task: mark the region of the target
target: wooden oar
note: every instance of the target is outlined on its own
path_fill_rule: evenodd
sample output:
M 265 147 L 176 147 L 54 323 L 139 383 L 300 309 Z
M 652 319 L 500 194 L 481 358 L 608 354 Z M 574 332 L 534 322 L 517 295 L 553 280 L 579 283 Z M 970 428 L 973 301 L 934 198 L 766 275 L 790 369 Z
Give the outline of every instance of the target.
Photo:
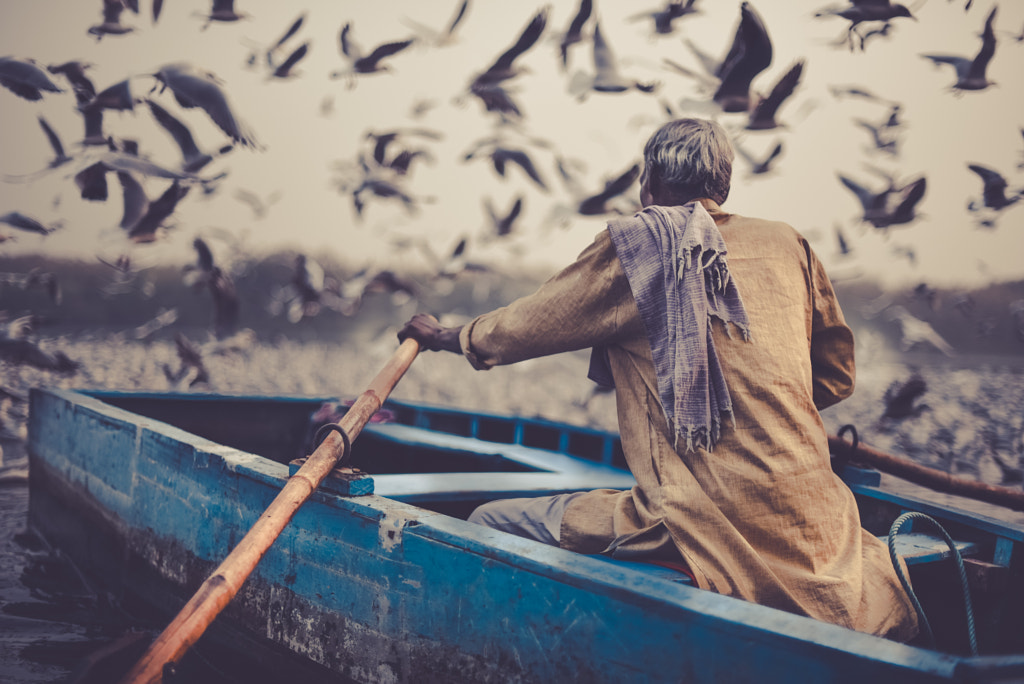
M 206 581 L 123 679 L 122 683 L 161 682 L 167 666 L 172 667 L 201 636 L 206 629 L 240 589 L 257 564 L 301 506 L 311 495 L 344 455 L 345 439 L 336 431 L 331 431 L 302 467 L 288 481 L 274 500 L 241 541 Z M 378 410 L 419 352 L 419 343 L 408 337 L 338 423 L 352 443 L 365 425 Z
M 1007 507 L 1014 510 L 1024 511 L 1024 490 L 993 485 L 956 476 L 946 472 L 919 464 L 908 459 L 895 456 L 862 444 L 855 447 L 838 436 L 830 435 L 828 439 L 830 450 L 841 458 L 848 459 L 853 462 L 869 465 L 880 470 L 938 491 L 959 495 Z

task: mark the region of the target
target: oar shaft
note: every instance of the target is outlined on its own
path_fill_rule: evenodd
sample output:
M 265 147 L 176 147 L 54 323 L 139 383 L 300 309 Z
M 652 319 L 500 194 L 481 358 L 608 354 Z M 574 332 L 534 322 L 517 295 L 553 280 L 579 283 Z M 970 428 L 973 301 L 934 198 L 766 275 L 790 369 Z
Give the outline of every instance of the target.
M 251 529 L 199 589 L 124 678 L 121 684 L 161 682 L 166 666 L 177 662 L 198 639 L 237 593 L 263 556 L 298 510 L 335 466 L 342 453 L 345 441 L 336 433 L 331 431 L 302 467 L 289 480 Z M 372 416 L 376 413 L 419 352 L 419 344 L 411 338 L 404 341 L 339 422 L 352 442 Z

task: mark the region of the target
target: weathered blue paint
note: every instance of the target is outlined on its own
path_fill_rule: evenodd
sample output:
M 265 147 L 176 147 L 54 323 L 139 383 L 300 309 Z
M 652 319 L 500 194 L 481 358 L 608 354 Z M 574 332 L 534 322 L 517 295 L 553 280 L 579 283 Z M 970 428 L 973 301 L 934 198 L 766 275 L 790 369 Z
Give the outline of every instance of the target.
M 953 681 L 968 668 L 995 668 L 991 660 L 973 659 L 903 645 L 686 586 L 662 568 L 579 555 L 494 531 L 399 500 L 457 499 L 482 482 L 486 493 L 565 491 L 603 481 L 629 486 L 629 475 L 599 462 L 581 461 L 519 444 L 502 444 L 483 451 L 543 469 L 513 473 L 437 473 L 375 476 L 377 494 L 349 498 L 319 490 L 300 510 L 218 622 L 360 682 L 424 681 L 775 682 Z M 210 441 L 160 421 L 142 417 L 102 401 L 113 395 L 33 390 L 30 420 L 30 523 L 85 555 L 63 525 L 44 513 L 61 508 L 115 541 L 124 568 L 141 568 L 171 590 L 166 607 L 176 611 L 263 512 L 288 477 L 288 466 Z M 1020 548 L 1021 531 L 983 521 L 990 531 Z M 436 434 L 429 441 L 464 448 L 472 443 Z M 402 426 L 375 425 L 366 429 L 399 438 Z M 1019 655 L 997 664 L 1007 673 L 1021 666 Z M 510 434 L 526 435 L 530 427 L 510 422 Z M 561 425 L 555 441 L 563 445 L 573 440 Z M 119 580 L 130 586 L 140 580 L 127 570 Z M 479 423 L 465 439 L 480 440 Z M 511 489 L 499 480 L 512 476 L 518 481 Z M 422 414 L 414 424 L 429 427 Z

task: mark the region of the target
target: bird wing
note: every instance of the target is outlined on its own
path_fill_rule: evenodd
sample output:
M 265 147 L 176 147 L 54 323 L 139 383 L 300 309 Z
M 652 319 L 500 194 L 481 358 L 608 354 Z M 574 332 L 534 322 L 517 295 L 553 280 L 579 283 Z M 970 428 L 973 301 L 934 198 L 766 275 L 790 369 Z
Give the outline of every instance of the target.
M 286 75 L 294 66 L 306 56 L 311 44 L 308 40 L 291 53 L 288 57 L 275 71 L 275 75 L 280 76 Z
M 629 84 L 625 83 L 618 71 L 616 58 L 610 46 L 601 33 L 599 23 L 595 23 L 593 41 L 593 59 L 596 72 L 594 80 L 594 90 L 609 90 L 620 91 L 628 89 Z
M 376 47 L 372 53 L 361 61 L 370 64 L 375 64 L 384 58 L 395 54 L 409 47 L 414 42 L 413 38 L 408 40 L 386 43 Z
M 180 149 L 184 158 L 188 160 L 200 154 L 197 146 L 189 130 L 184 124 L 155 102 L 151 100 L 146 101 L 155 119 L 172 137 Z
M 342 53 L 347 57 L 354 60 L 360 57 L 361 51 L 351 38 L 349 34 L 351 30 L 351 23 L 346 23 L 343 27 L 340 33 L 340 42 Z
M 926 178 L 922 177 L 902 187 L 898 192 L 898 202 L 895 208 L 890 214 L 901 222 L 912 220 L 914 214 L 914 209 L 924 196 L 926 189 Z
M 1002 188 L 1006 188 L 1008 184 L 1002 174 L 995 170 L 978 164 L 968 164 L 968 168 L 975 173 L 980 176 L 983 181 L 986 188 L 997 186 Z
M 865 212 L 877 208 L 876 204 L 878 195 L 844 175 L 840 174 L 839 178 L 842 183 L 855 194 L 861 203 Z
M 304 21 L 306 15 L 304 11 L 290 26 L 286 31 L 270 49 L 271 52 L 280 47 L 300 29 Z
M 578 211 L 582 214 L 589 215 L 605 212 L 605 204 L 608 200 L 621 194 L 628 190 L 639 177 L 641 169 L 639 164 L 635 164 L 616 178 L 606 182 L 603 190 L 583 200 L 579 205 Z
M 39 115 L 38 120 L 54 152 L 57 161 L 61 161 L 67 159 L 63 146 L 58 136 L 42 115 Z
M 972 61 L 961 56 L 940 54 L 923 54 L 921 56 L 930 60 L 935 64 L 948 64 L 954 67 L 959 78 L 965 77 L 969 71 Z
M 96 162 L 75 174 L 74 179 L 76 184 L 79 189 L 82 199 L 93 201 L 105 201 L 108 196 L 108 188 L 106 180 L 106 174 L 109 169 L 103 162 Z
M 124 229 L 129 229 L 137 223 L 146 212 L 149 206 L 149 200 L 139 180 L 129 172 L 120 171 L 116 173 L 123 190 L 123 214 L 119 226 Z
M 994 54 L 996 46 L 996 38 L 993 27 L 993 23 L 997 10 L 997 6 L 993 6 L 985 24 L 982 35 L 982 46 L 970 65 L 968 77 L 976 79 L 984 79 L 986 70 L 989 63 Z
M 455 14 L 446 31 L 447 35 L 452 35 L 458 25 L 464 17 L 468 8 L 469 0 L 464 0 L 457 9 Z
M 522 32 L 515 43 L 495 61 L 486 73 L 497 72 L 507 70 L 518 57 L 535 44 L 543 32 L 546 25 L 548 9 L 544 8 L 536 14 Z
M 236 142 L 246 146 L 257 146 L 253 136 L 245 131 L 233 112 L 224 93 L 210 75 L 197 75 L 175 66 L 163 67 L 159 73 L 162 79 L 173 92 L 178 103 L 185 108 L 202 107 L 219 128 Z
M 792 95 L 800 80 L 804 64 L 804 60 L 799 60 L 777 82 L 768 96 L 761 99 L 755 107 L 750 117 L 751 121 L 765 121 L 773 119 L 778 109 L 785 100 Z
M 770 66 L 773 55 L 773 47 L 765 25 L 761 17 L 747 1 L 741 5 L 741 19 L 735 38 L 728 54 L 719 67 L 716 75 L 720 77 L 721 83 L 714 97 L 715 102 L 724 97 L 737 95 L 745 96 L 749 93 L 750 83 L 756 75 Z
M 503 148 L 499 148 L 495 153 L 495 161 L 497 165 L 498 158 L 502 159 L 503 167 L 505 162 L 511 162 L 520 166 L 534 182 L 544 190 L 548 189 L 528 154 L 524 151 L 520 150 L 510 150 Z

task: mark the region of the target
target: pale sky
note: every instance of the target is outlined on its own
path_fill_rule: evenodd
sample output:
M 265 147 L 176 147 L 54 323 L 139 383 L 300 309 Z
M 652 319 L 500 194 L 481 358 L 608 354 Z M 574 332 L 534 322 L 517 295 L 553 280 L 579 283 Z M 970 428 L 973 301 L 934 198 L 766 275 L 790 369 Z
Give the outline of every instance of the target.
M 502 211 L 521 193 L 526 204 L 511 243 L 470 244 L 470 257 L 507 269 L 554 270 L 572 260 L 605 224 L 602 218 L 576 218 L 564 229 L 547 220 L 556 206 L 570 201 L 554 171 L 555 152 L 584 166 L 584 182 L 594 190 L 639 159 L 643 143 L 664 119 L 659 101 L 666 100 L 682 115 L 714 116 L 728 128 L 741 128 L 745 117 L 680 103 L 704 98 L 694 82 L 663 67 L 663 58 L 700 70 L 685 38 L 714 56 L 724 57 L 738 21 L 740 2 L 697 1 L 702 13 L 679 20 L 674 35 L 653 37 L 651 22 L 629 19 L 649 6 L 629 0 L 595 0 L 595 12 L 624 72 L 640 81 L 661 81 L 656 93 L 592 94 L 580 103 L 566 92 L 573 71 L 592 68 L 589 43 L 573 47 L 569 75 L 559 71 L 556 36 L 568 26 L 578 3 L 553 2 L 545 36 L 521 61 L 531 70 L 514 81 L 526 134 L 548 139 L 554 147 L 534 157 L 551 190 L 544 194 L 514 167 L 503 180 L 483 161 L 461 161 L 475 140 L 491 133 L 494 119 L 477 101 L 455 102 L 472 77 L 511 45 L 541 4 L 472 0 L 454 43 L 442 48 L 416 46 L 389 59 L 394 72 L 361 77 L 352 89 L 327 75 L 344 66 L 337 37 L 344 23 L 352 21 L 352 36 L 365 49 L 412 35 L 405 18 L 440 28 L 450 20 L 458 0 L 306 1 L 236 0 L 251 19 L 202 29 L 208 2 L 169 0 L 157 25 L 150 21 L 150 0 L 141 0 L 142 14 L 122 16 L 136 31 L 96 41 L 86 30 L 100 20 L 101 0 L 37 0 L 2 4 L 0 53 L 50 64 L 77 58 L 94 64 L 90 75 L 98 90 L 131 76 L 137 97 L 146 96 L 155 81 L 147 75 L 165 63 L 186 61 L 217 75 L 237 112 L 250 125 L 265 150 L 238 148 L 203 171 L 229 173 L 216 194 L 191 193 L 179 206 L 174 228 L 161 243 L 131 247 L 120 228 L 121 190 L 113 176 L 107 203 L 83 202 L 70 175 L 80 162 L 83 125 L 70 90 L 31 103 L 0 87 L 0 174 L 23 174 L 43 167 L 52 154 L 35 118 L 43 114 L 78 160 L 31 184 L 0 184 L 0 214 L 16 210 L 48 222 L 62 218 L 65 227 L 45 238 L 0 227 L 18 240 L 0 245 L 5 254 L 35 252 L 93 260 L 131 250 L 138 260 L 182 264 L 192 259 L 191 239 L 205 235 L 221 258 L 230 258 L 230 249 L 329 252 L 350 264 L 416 268 L 426 263 L 420 250 L 395 247 L 410 238 L 426 237 L 437 253 L 449 252 L 463 235 L 475 240 L 483 234 L 485 195 Z M 813 17 L 827 3 L 760 0 L 752 3 L 764 19 L 775 46 L 773 65 L 753 82 L 764 92 L 799 58 L 806 59 L 803 80 L 779 114 L 786 129 L 743 133 L 740 144 L 759 154 L 781 139 L 785 148 L 773 174 L 752 177 L 744 160 L 736 159 L 729 211 L 786 221 L 806 235 L 836 278 L 873 277 L 891 282 L 957 286 L 1024 278 L 1024 202 L 1001 212 L 994 230 L 978 227 L 966 204 L 980 196 L 981 182 L 966 163 L 980 163 L 1003 172 L 1012 188 L 1024 186 L 1024 81 L 1024 43 L 1015 39 L 1024 25 L 1024 3 L 1003 3 L 995 20 L 999 42 L 988 75 L 999 84 L 981 92 L 955 93 L 953 68 L 934 66 L 922 53 L 976 54 L 990 3 L 977 2 L 965 13 L 962 1 L 930 0 L 911 7 L 918 20 L 897 19 L 889 36 L 870 41 L 865 52 L 829 45 L 844 33 L 845 19 Z M 337 193 L 335 162 L 352 161 L 367 131 L 410 126 L 435 129 L 443 140 L 423 142 L 435 159 L 413 169 L 406 189 L 429 200 L 414 217 L 387 202 L 371 201 L 358 222 L 349 196 Z M 919 221 L 883 232 L 857 222 L 861 206 L 836 177 L 840 172 L 875 188 L 885 184 L 864 166 L 870 163 L 906 181 L 924 175 L 929 179 Z M 273 43 L 304 9 L 308 18 L 287 49 L 309 39 L 312 46 L 295 79 L 270 82 L 265 69 L 246 70 L 247 43 Z M 852 120 L 882 121 L 889 111 L 882 103 L 833 97 L 830 86 L 858 86 L 900 103 L 905 124 L 898 158 L 872 151 L 869 135 Z M 106 133 L 139 139 L 144 153 L 167 166 L 179 163 L 178 152 L 143 104 L 133 113 L 105 113 Z M 201 148 L 217 148 L 228 141 L 201 110 L 182 110 L 167 92 L 150 96 L 189 125 Z M 281 198 L 261 220 L 233 195 L 239 189 Z M 840 259 L 833 229 L 841 224 L 855 251 Z M 420 119 L 411 118 L 411 107 L 424 99 L 436 104 Z M 155 199 L 168 182 L 151 178 L 145 188 Z M 217 235 L 232 235 L 244 241 L 231 249 Z

